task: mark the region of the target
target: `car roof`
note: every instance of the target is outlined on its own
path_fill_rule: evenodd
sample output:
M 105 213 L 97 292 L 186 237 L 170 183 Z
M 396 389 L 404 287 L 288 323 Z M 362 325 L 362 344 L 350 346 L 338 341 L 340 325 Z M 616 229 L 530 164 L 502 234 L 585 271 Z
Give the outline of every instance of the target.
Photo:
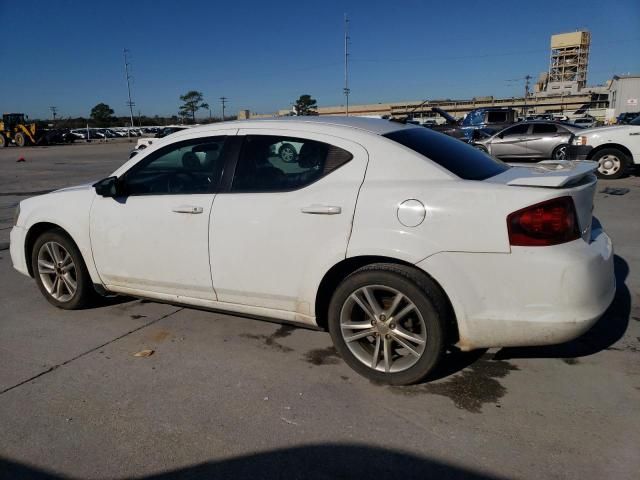
M 566 122 L 554 120 L 524 120 L 526 121 L 517 122 L 511 125 L 525 124 L 529 125 L 530 124 L 545 124 L 560 125 L 566 127 L 570 127 L 574 126 Z
M 356 129 L 379 135 L 383 135 L 395 131 L 406 128 L 416 128 L 416 125 L 406 125 L 400 122 L 388 120 L 351 116 L 292 116 L 288 117 L 277 117 L 265 119 L 258 119 L 222 122 L 194 127 L 189 131 L 196 132 L 199 130 L 210 130 L 214 128 L 234 128 L 277 127 L 290 128 L 296 126 L 307 126 L 314 125 L 320 127 L 343 127 Z

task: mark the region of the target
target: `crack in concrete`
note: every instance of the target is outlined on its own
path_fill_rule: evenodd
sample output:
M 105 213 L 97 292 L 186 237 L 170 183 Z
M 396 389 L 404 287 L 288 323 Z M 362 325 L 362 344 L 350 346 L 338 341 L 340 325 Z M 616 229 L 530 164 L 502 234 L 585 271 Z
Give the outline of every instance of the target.
M 134 333 L 154 324 L 179 312 L 185 308 L 181 307 L 173 311 L 158 318 L 148 322 L 108 341 L 104 343 L 79 354 L 76 356 L 61 363 L 52 366 L 46 370 L 35 375 L 12 386 L 6 388 L 0 391 L 0 396 L 23 385 L 43 376 L 55 370 L 83 357 Z

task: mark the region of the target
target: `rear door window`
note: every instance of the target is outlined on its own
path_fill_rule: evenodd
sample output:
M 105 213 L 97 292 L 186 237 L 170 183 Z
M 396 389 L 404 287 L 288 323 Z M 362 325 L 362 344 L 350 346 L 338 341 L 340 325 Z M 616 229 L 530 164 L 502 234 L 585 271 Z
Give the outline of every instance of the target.
M 512 127 L 505 129 L 501 134 L 502 137 L 514 136 L 519 135 L 526 135 L 529 129 L 529 124 L 519 124 L 521 125 L 516 125 Z
M 420 154 L 441 166 L 455 175 L 466 180 L 483 180 L 499 174 L 510 168 L 508 165 L 469 145 L 455 138 L 421 127 L 419 128 L 403 129 L 386 134 L 385 137 L 406 147 Z
M 240 192 L 270 192 L 295 190 L 307 186 L 332 172 L 352 159 L 351 153 L 333 145 L 309 139 L 266 135 L 246 135 L 233 179 L 231 191 Z
M 556 133 L 558 130 L 556 126 L 557 125 L 549 124 L 534 124 L 533 129 L 533 134 L 539 134 Z
M 508 121 L 507 115 L 507 111 L 489 111 L 487 114 L 487 122 L 490 123 L 503 123 L 507 121 Z

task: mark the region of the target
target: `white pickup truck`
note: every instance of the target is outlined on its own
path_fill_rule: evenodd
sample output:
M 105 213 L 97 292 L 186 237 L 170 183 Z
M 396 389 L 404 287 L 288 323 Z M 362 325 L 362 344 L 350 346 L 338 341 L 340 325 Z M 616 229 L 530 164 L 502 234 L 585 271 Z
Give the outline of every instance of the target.
M 615 179 L 622 177 L 632 167 L 640 164 L 640 115 L 628 125 L 624 125 L 586 129 L 578 132 L 571 138 L 567 153 L 569 159 L 585 160 L 593 160 L 599 163 L 596 173 L 600 178 Z

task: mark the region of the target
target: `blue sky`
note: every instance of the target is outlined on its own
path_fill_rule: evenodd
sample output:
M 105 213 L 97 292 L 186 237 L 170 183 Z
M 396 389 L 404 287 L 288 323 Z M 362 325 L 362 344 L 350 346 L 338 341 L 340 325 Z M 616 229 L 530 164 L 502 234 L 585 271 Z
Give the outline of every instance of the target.
M 4 42 L 0 54 L 0 111 L 22 111 L 33 117 L 47 118 L 49 105 L 56 105 L 61 116 L 87 115 L 93 105 L 105 101 L 120 115 L 127 114 L 122 48 L 131 50 L 134 100 L 144 115 L 168 115 L 177 113 L 180 94 L 192 89 L 201 90 L 219 116 L 219 96 L 229 97 L 227 113 L 246 108 L 260 113 L 285 108 L 301 94 L 310 93 L 322 106 L 343 104 L 343 14 L 348 12 L 351 22 L 351 103 L 371 103 L 432 98 L 466 98 L 483 95 L 518 95 L 524 90 L 524 82 L 507 81 L 548 70 L 549 35 L 586 26 L 593 34 L 588 84 L 602 83 L 614 73 L 640 73 L 640 0 L 522 1 L 425 0 L 349 1 L 244 1 L 226 2 L 179 0 L 131 1 L 107 0 L 15 2 L 0 0 L 0 30 Z

